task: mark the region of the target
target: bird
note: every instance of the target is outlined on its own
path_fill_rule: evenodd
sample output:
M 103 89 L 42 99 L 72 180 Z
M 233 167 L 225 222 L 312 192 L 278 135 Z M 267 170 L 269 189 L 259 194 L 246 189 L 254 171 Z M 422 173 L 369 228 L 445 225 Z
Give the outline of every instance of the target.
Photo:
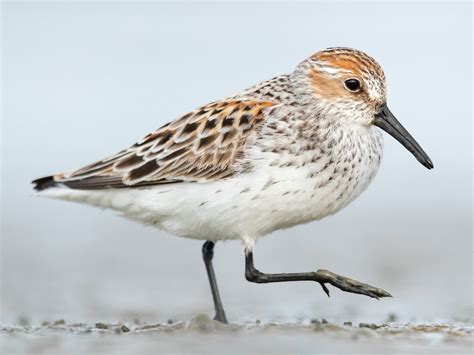
M 392 296 L 387 291 L 325 269 L 307 272 L 270 274 L 259 271 L 254 264 L 254 248 L 257 240 L 275 231 L 318 220 L 340 211 L 364 191 L 378 172 L 383 152 L 383 130 L 397 140 L 428 170 L 434 167 L 429 157 L 388 108 L 386 78 L 381 66 L 365 52 L 347 47 L 331 47 L 317 52 L 299 63 L 291 73 L 277 76 L 259 83 L 235 94 L 199 107 L 160 127 L 124 150 L 72 172 L 60 173 L 34 180 L 34 189 L 38 196 L 77 202 L 117 211 L 122 216 L 165 231 L 176 236 L 203 240 L 202 254 L 212 294 L 216 321 L 228 323 L 217 285 L 213 264 L 214 248 L 217 241 L 234 240 L 241 241 L 245 258 L 245 277 L 249 282 L 262 283 L 297 281 L 315 281 L 329 297 L 328 284 L 347 292 L 365 295 L 376 299 Z

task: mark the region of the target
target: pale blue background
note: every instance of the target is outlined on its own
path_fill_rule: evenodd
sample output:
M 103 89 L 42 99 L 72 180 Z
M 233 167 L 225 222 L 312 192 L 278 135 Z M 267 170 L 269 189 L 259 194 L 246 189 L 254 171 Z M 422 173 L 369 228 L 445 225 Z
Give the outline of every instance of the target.
M 275 75 L 289 72 L 308 55 L 328 46 L 351 46 L 368 52 L 382 64 L 388 79 L 390 108 L 431 156 L 436 169 L 428 171 L 395 141 L 387 136 L 385 157 L 380 172 L 368 191 L 342 212 L 330 218 L 276 233 L 258 243 L 255 264 L 265 272 L 307 271 L 321 267 L 377 285 L 393 293 L 395 298 L 378 302 L 331 288 L 332 296 L 329 300 L 316 283 L 257 285 L 244 281 L 242 247 L 236 242 L 216 245 L 215 268 L 229 319 L 297 320 L 324 317 L 334 321 L 382 321 L 393 311 L 400 321 L 472 319 L 472 214 L 471 9 L 470 3 L 281 3 L 277 4 L 101 3 L 28 4 L 11 2 L 2 4 L 2 188 L 1 323 L 17 323 L 21 316 L 32 323 L 63 318 L 68 322 L 109 320 L 158 322 L 168 319 L 188 319 L 198 312 L 213 313 L 210 292 L 200 253 L 201 242 L 171 237 L 162 232 L 121 219 L 110 212 L 74 204 L 32 197 L 31 179 L 79 167 L 124 148 L 157 127 L 199 105 L 215 100 Z

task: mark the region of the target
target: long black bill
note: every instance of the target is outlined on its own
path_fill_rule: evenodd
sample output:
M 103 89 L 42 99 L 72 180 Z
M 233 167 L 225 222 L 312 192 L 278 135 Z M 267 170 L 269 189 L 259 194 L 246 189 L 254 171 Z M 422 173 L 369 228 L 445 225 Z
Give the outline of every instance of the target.
M 405 148 L 413 154 L 419 162 L 427 168 L 431 170 L 434 166 L 431 160 L 416 141 L 400 123 L 390 111 L 385 103 L 380 109 L 373 122 L 373 124 L 377 126 L 389 134 L 402 144 Z

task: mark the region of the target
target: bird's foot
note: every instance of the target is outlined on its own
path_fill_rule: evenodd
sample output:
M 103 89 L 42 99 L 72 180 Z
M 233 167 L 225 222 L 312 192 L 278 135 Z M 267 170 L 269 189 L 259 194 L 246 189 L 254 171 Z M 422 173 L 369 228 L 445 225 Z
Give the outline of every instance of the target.
M 214 320 L 219 322 L 223 324 L 228 324 L 228 322 L 225 314 L 223 311 L 221 312 L 216 313 L 215 317 L 213 318 Z
M 384 290 L 361 282 L 350 278 L 339 275 L 327 270 L 320 269 L 315 272 L 315 281 L 319 282 L 327 295 L 329 296 L 329 291 L 325 284 L 328 283 L 338 288 L 343 291 L 353 293 L 365 295 L 374 298 L 378 299 L 384 297 L 392 297 L 392 295 Z

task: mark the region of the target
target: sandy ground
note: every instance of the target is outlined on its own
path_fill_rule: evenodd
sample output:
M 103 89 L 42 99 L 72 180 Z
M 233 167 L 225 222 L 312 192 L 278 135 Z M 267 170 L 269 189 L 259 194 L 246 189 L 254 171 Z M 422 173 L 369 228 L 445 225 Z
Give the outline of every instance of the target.
M 474 326 L 470 324 L 389 323 L 379 324 L 362 323 L 356 324 L 346 323 L 341 325 L 321 320 L 314 320 L 296 323 L 263 323 L 258 320 L 252 323 L 223 325 L 210 319 L 207 315 L 199 314 L 189 321 L 168 322 L 155 324 L 125 324 L 121 323 L 69 324 L 62 319 L 51 323 L 46 322 L 40 326 L 5 326 L 0 328 L 1 349 L 2 354 L 13 353 L 60 353 L 64 354 L 83 353 L 275 353 L 443 353 L 449 354 L 472 353 Z

